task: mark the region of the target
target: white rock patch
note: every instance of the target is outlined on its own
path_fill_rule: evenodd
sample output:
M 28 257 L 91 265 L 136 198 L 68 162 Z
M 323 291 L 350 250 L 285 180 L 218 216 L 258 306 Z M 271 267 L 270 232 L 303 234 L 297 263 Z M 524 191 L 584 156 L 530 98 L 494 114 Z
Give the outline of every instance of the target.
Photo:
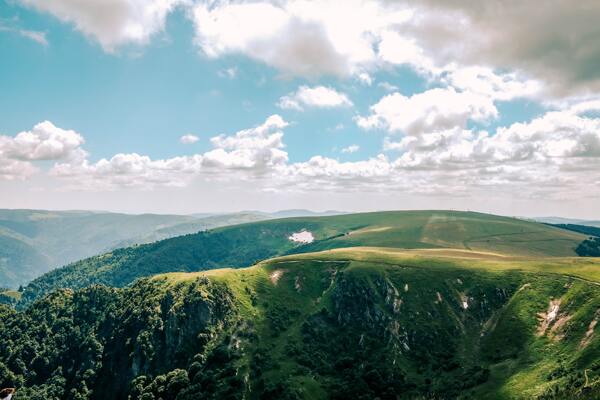
M 547 312 L 543 313 L 538 313 L 538 318 L 540 321 L 540 325 L 538 329 L 538 335 L 540 336 L 545 335 L 546 331 L 557 317 L 559 312 L 561 301 L 560 299 L 556 300 L 550 300 Z
M 299 231 L 301 232 L 296 232 L 294 233 L 290 236 L 287 238 L 291 241 L 301 243 L 311 243 L 314 241 L 314 237 L 312 233 L 309 231 Z

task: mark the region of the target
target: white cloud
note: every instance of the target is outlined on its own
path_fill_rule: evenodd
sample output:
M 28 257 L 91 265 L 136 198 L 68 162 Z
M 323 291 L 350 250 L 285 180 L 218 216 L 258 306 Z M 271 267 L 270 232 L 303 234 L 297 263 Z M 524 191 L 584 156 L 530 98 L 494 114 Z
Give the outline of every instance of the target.
M 257 178 L 287 163 L 287 153 L 283 151 L 282 130 L 289 124 L 277 115 L 272 115 L 263 124 L 253 128 L 242 130 L 230 136 L 220 135 L 211 139 L 214 149 L 202 154 L 154 160 L 147 156 L 134 153 L 128 154 L 118 154 L 109 159 L 102 159 L 95 163 L 83 158 L 55 164 L 51 171 L 52 175 L 69 180 L 93 190 L 110 189 L 122 187 L 152 188 L 158 186 L 184 186 L 196 177 L 202 176 L 215 178 L 232 177 L 243 179 L 242 173 Z
M 0 149 L 0 175 L 5 179 L 24 177 L 36 171 L 30 160 L 54 157 L 59 160 L 50 171 L 51 175 L 64 179 L 78 189 L 106 190 L 127 187 L 150 189 L 161 186 L 187 186 L 198 180 L 246 181 L 258 190 L 294 192 L 307 192 L 315 189 L 348 192 L 369 190 L 374 193 L 397 192 L 452 197 L 486 193 L 493 187 L 495 193 L 513 198 L 538 197 L 549 199 L 573 198 L 582 194 L 589 196 L 600 195 L 600 189 L 590 183 L 600 181 L 600 101 L 588 101 L 560 110 L 551 111 L 531 121 L 499 128 L 493 133 L 468 129 L 464 124 L 463 108 L 440 111 L 438 106 L 419 115 L 391 124 L 383 146 L 389 153 L 353 162 L 344 162 L 318 155 L 302 162 L 289 162 L 283 138 L 288 123 L 276 114 L 268 118 L 263 124 L 228 135 L 215 136 L 210 140 L 214 148 L 206 153 L 157 160 L 140 154 L 120 154 L 94 163 L 88 160 L 79 146 L 82 141 L 76 133 L 47 125 L 44 131 L 53 131 L 74 138 L 71 145 L 42 150 L 39 141 L 19 140 L 21 151 L 14 151 L 15 138 L 3 137 Z M 398 138 L 392 126 L 399 126 L 405 134 Z M 358 150 L 357 144 L 340 151 L 350 153 Z M 493 116 L 493 111 L 479 112 L 482 116 Z M 406 97 L 404 102 L 421 101 Z M 37 126 L 31 132 L 43 130 Z M 467 101 L 468 109 L 474 108 Z M 53 135 L 45 135 L 47 141 Z
M 31 162 L 43 160 L 72 160 L 84 158 L 86 154 L 80 147 L 84 142 L 83 137 L 75 131 L 58 128 L 49 121 L 44 121 L 34 126 L 31 130 L 18 133 L 15 137 L 5 136 L 0 136 L 0 177 L 7 179 L 15 179 L 28 177 L 38 170 Z
M 26 162 L 7 158 L 0 151 L 0 180 L 11 180 L 24 179 L 29 177 L 38 171 L 30 162 Z
M 361 147 L 355 144 L 354 144 L 352 145 L 351 145 L 342 149 L 341 152 L 344 153 L 353 153 L 357 152 L 360 148 Z
M 194 9 L 193 18 L 196 28 L 196 41 L 204 53 L 213 58 L 228 54 L 241 54 L 275 67 L 285 74 L 308 76 L 327 74 L 342 76 L 353 75 L 360 79 L 360 75 L 378 70 L 387 65 L 406 65 L 431 78 L 437 79 L 448 73 L 465 68 L 486 68 L 498 77 L 486 74 L 478 85 L 484 84 L 503 100 L 509 95 L 497 92 L 506 88 L 510 92 L 532 94 L 532 83 L 541 83 L 541 89 L 550 89 L 560 95 L 571 92 L 586 92 L 600 87 L 600 71 L 597 67 L 600 58 L 599 29 L 596 22 L 600 16 L 600 6 L 593 0 L 582 0 L 576 8 L 569 0 L 560 0 L 541 10 L 536 2 L 511 0 L 500 5 L 490 5 L 484 2 L 471 2 L 428 0 L 417 2 L 410 0 L 391 1 L 377 0 L 324 0 L 317 3 L 304 0 L 234 2 L 224 1 L 198 4 Z M 464 76 L 457 76 L 455 80 L 464 83 Z
M 525 180 L 534 185 L 542 185 L 550 178 L 569 179 L 571 174 L 569 170 L 578 169 L 583 175 L 577 179 L 583 182 L 600 172 L 600 119 L 582 116 L 580 107 L 570 110 L 552 111 L 527 123 L 515 123 L 508 127 L 499 127 L 493 135 L 483 131 L 479 132 L 458 128 L 434 132 L 416 136 L 405 136 L 398 142 L 385 141 L 386 150 L 396 150 L 402 153 L 395 163 L 398 168 L 418 170 L 470 171 L 472 179 L 504 179 L 507 183 L 513 180 L 517 183 Z M 490 177 L 475 174 L 476 169 Z
M 593 91 L 600 88 L 600 42 L 596 39 L 600 33 L 597 22 L 600 16 L 600 6 L 596 0 L 582 0 L 574 7 L 572 1 L 559 0 L 541 10 L 537 2 L 510 0 L 499 5 L 490 5 L 485 2 L 434 0 L 413 1 L 359 0 L 324 0 L 317 2 L 306 0 L 207 1 L 175 0 L 18 0 L 23 4 L 51 14 L 64 21 L 74 24 L 78 30 L 95 39 L 109 52 L 124 44 L 146 44 L 153 35 L 164 30 L 166 17 L 178 4 L 186 8 L 195 28 L 195 41 L 204 54 L 214 58 L 232 54 L 241 54 L 276 68 L 286 75 L 315 76 L 325 74 L 356 77 L 367 84 L 363 78 L 388 65 L 405 64 L 426 75 L 438 78 L 446 72 L 469 67 L 487 68 L 502 79 L 516 77 L 515 85 L 528 84 L 531 77 L 561 96 L 568 93 Z M 506 86 L 495 78 L 487 76 L 485 85 L 491 85 L 494 92 Z M 23 31 L 24 35 L 43 43 L 46 38 L 38 32 Z M 508 91 L 522 91 L 509 84 Z M 465 77 L 456 77 L 457 82 Z
M 272 115 L 261 125 L 257 127 L 240 131 L 231 136 L 220 135 L 212 138 L 211 142 L 216 149 L 203 154 L 203 166 L 217 168 L 245 169 L 260 174 L 275 166 L 282 165 L 287 162 L 287 153 L 282 150 L 284 146 L 282 141 L 283 135 L 282 129 L 289 124 L 278 115 Z
M 283 109 L 289 109 L 302 110 L 306 107 L 323 108 L 348 107 L 353 105 L 346 94 L 339 92 L 334 89 L 329 87 L 319 86 L 312 88 L 306 86 L 302 86 L 295 92 L 279 98 L 278 106 Z
M 228 54 L 242 54 L 275 67 L 287 74 L 309 76 L 328 74 L 347 76 L 359 72 L 365 66 L 372 64 L 376 57 L 374 46 L 378 31 L 392 22 L 397 23 L 410 17 L 406 12 L 392 12 L 378 2 L 357 0 L 342 1 L 336 0 L 317 2 L 302 0 L 274 2 L 263 1 L 234 3 L 218 2 L 210 5 L 199 4 L 194 8 L 193 18 L 196 29 L 196 42 L 208 57 L 217 57 Z
M 465 1 L 425 0 L 412 3 L 419 18 L 412 20 L 403 31 L 405 35 L 416 38 L 420 47 L 435 57 L 438 64 L 443 65 L 454 62 L 459 62 L 464 65 L 488 65 L 498 69 L 521 70 L 542 81 L 558 94 L 577 91 L 587 91 L 600 88 L 600 71 L 597 67 L 600 56 L 600 44 L 597 39 L 600 29 L 596 22 L 600 16 L 600 4 L 594 0 L 580 0 L 575 7 L 572 1 L 559 0 L 540 10 L 538 2 L 511 0 L 496 5 L 488 2 Z
M 179 140 L 182 144 L 192 144 L 198 142 L 199 138 L 198 136 L 191 134 L 187 134 L 182 136 L 181 136 Z
M 84 142 L 83 137 L 75 131 L 62 129 L 57 127 L 47 120 L 34 126 L 32 130 L 20 132 L 14 137 L 0 136 L 0 149 L 5 156 L 12 159 L 24 161 L 43 160 L 54 160 L 67 159 L 82 155 L 80 147 Z
M 459 68 L 451 67 L 446 72 L 446 76 L 441 80 L 456 88 L 489 97 L 495 100 L 506 101 L 516 98 L 533 97 L 539 94 L 542 90 L 542 86 L 541 82 L 520 76 L 516 73 L 496 73 L 491 68 L 476 66 Z
M 388 92 L 395 92 L 399 90 L 399 87 L 388 82 L 380 82 L 377 86 L 383 89 Z
M 44 46 L 45 47 L 49 44 L 46 37 L 47 33 L 42 31 L 37 31 L 19 28 L 20 27 L 15 26 L 16 22 L 15 20 L 5 20 L 0 17 L 0 32 L 3 31 L 13 32 Z
M 398 93 L 385 96 L 377 103 L 370 108 L 371 114 L 365 117 L 356 117 L 356 124 L 365 129 L 371 129 L 375 128 L 384 129 L 390 132 L 402 132 L 409 135 L 415 135 L 427 132 L 437 131 L 466 126 L 468 120 L 484 122 L 496 117 L 498 112 L 491 98 L 470 92 L 458 92 L 452 88 L 436 88 L 408 97 Z
M 373 82 L 373 78 L 368 73 L 364 72 L 358 75 L 358 80 L 363 84 L 367 86 L 371 86 Z
M 29 6 L 41 11 L 50 13 L 62 21 L 74 24 L 76 29 L 97 40 L 106 51 L 112 52 L 118 47 L 125 44 L 146 44 L 151 36 L 163 30 L 167 14 L 172 11 L 177 4 L 183 3 L 183 0 L 89 0 L 83 1 L 61 0 L 20 0 L 24 5 Z
M 380 41 L 378 45 L 379 49 L 378 56 L 382 61 L 393 64 L 402 65 L 409 65 L 418 71 L 425 74 L 439 74 L 442 70 L 437 67 L 434 60 L 426 55 L 424 50 L 417 43 L 416 39 L 409 37 L 403 36 L 396 32 L 392 31 L 384 31 L 381 36 Z

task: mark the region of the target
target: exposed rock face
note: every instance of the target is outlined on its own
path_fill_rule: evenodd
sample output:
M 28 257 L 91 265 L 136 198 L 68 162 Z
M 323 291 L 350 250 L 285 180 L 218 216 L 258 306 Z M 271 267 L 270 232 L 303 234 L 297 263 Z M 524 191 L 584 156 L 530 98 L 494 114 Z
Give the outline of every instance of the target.
M 112 379 L 112 387 L 119 387 L 120 381 L 122 391 L 126 394 L 128 381 L 140 375 L 163 373 L 173 369 L 187 366 L 194 355 L 203 352 L 209 342 L 217 337 L 219 333 L 228 327 L 235 310 L 233 294 L 227 287 L 213 283 L 204 277 L 192 283 L 179 286 L 167 291 L 153 285 L 151 281 L 142 281 L 133 288 L 146 293 L 144 298 L 130 298 L 131 302 L 125 307 L 122 321 L 116 328 L 117 333 L 107 342 L 103 372 L 99 374 L 101 379 L 106 379 L 107 383 Z M 110 377 L 114 370 L 123 371 L 117 379 Z

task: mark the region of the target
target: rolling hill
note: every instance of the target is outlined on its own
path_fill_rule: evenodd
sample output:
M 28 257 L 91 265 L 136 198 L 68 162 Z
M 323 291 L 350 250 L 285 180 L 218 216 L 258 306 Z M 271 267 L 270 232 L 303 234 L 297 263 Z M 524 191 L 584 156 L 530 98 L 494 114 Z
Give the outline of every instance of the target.
M 310 252 L 346 247 L 369 246 L 408 249 L 431 248 L 453 248 L 480 251 L 488 251 L 516 256 L 575 256 L 574 249 L 587 237 L 581 234 L 538 223 L 516 219 L 472 212 L 440 211 L 392 211 L 317 217 L 285 218 L 225 227 L 169 239 L 154 243 L 115 250 L 111 252 L 79 261 L 50 272 L 31 282 L 23 292 L 24 302 L 29 302 L 42 295 L 58 288 L 79 288 L 98 283 L 116 287 L 124 287 L 139 278 L 167 272 L 190 272 L 225 267 L 244 267 L 268 258 L 289 253 Z M 309 243 L 295 242 L 289 239 L 294 234 L 309 233 L 313 241 Z
M 144 278 L 123 289 L 94 286 L 78 290 L 58 290 L 19 312 L 0 306 L 0 385 L 20 387 L 16 398 L 119 399 L 152 399 L 177 400 L 200 399 L 491 399 L 594 399 L 600 396 L 600 341 L 596 327 L 600 314 L 600 259 L 571 257 L 537 257 L 463 249 L 432 248 L 407 250 L 371 247 L 356 247 L 278 257 L 241 269 L 221 269 L 191 273 L 176 272 Z
M 17 287 L 52 269 L 80 259 L 103 253 L 115 248 L 150 242 L 225 225 L 261 220 L 271 218 L 268 214 L 250 213 L 243 213 L 196 217 L 189 216 L 144 214 L 138 215 L 81 211 L 6 210 L 0 210 L 0 285 L 10 287 Z

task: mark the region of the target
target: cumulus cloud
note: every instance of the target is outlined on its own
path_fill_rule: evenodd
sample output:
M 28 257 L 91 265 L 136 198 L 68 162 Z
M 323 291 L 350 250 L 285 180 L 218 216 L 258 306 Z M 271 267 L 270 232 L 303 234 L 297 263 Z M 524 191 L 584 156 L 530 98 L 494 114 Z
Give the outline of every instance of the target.
M 72 23 L 76 29 L 99 42 L 106 51 L 113 52 L 118 47 L 125 44 L 146 44 L 152 35 L 163 30 L 167 14 L 172 11 L 177 4 L 183 3 L 183 0 L 90 0 L 82 1 L 60 0 L 19 0 L 22 4 L 53 15 L 62 21 Z
M 181 136 L 179 140 L 182 144 L 191 144 L 195 143 L 199 141 L 199 137 L 195 135 L 191 134 L 188 134 Z
M 12 179 L 29 176 L 37 170 L 30 161 L 51 160 L 75 160 L 87 156 L 80 146 L 84 143 L 83 137 L 78 133 L 72 130 L 65 130 L 57 127 L 48 120 L 35 125 L 30 131 L 22 131 L 14 137 L 6 136 L 0 136 L 0 176 Z
M 339 92 L 334 89 L 329 87 L 319 86 L 312 88 L 306 86 L 302 86 L 295 92 L 282 97 L 281 97 L 277 105 L 283 109 L 289 109 L 302 110 L 306 107 L 323 108 L 348 107 L 352 106 L 353 104 L 349 99 L 346 94 Z
M 387 130 L 389 132 L 401 132 L 411 136 L 426 132 L 439 131 L 457 127 L 465 127 L 468 120 L 484 122 L 497 116 L 498 112 L 493 102 L 489 97 L 467 91 L 459 92 L 452 88 L 435 88 L 407 97 L 399 93 L 395 93 L 385 96 L 377 103 L 370 107 L 370 115 L 357 117 L 356 122 L 361 128 L 368 129 L 378 128 Z
M 6 136 L 0 136 L 0 148 L 7 157 L 14 159 L 26 161 L 39 160 L 55 160 L 71 158 L 75 155 L 79 155 L 80 147 L 84 142 L 83 136 L 72 130 L 65 130 L 57 127 L 49 121 L 44 121 L 34 126 L 32 130 L 18 133 L 14 138 Z
M 560 96 L 577 92 L 592 92 L 600 88 L 600 28 L 597 22 L 600 18 L 600 4 L 594 0 L 580 0 L 576 4 L 568 0 L 557 0 L 543 7 L 534 1 L 509 0 L 499 4 L 473 1 L 445 0 L 325 0 L 317 2 L 306 0 L 209 1 L 195 2 L 187 0 L 19 0 L 22 4 L 53 15 L 63 21 L 71 23 L 80 31 L 96 40 L 109 52 L 127 43 L 144 44 L 155 34 L 163 30 L 167 15 L 180 4 L 188 9 L 195 28 L 195 41 L 203 53 L 213 58 L 231 54 L 241 54 L 276 68 L 286 75 L 313 76 L 328 74 L 343 76 L 353 75 L 363 82 L 369 73 L 391 64 L 405 64 L 422 73 L 439 77 L 457 68 L 478 67 L 487 68 L 503 80 L 517 78 L 515 84 L 527 83 L 532 78 Z M 487 84 L 500 89 L 498 77 L 487 77 Z M 46 39 L 34 32 L 24 34 L 41 43 Z M 464 76 L 457 76 L 455 80 L 464 82 Z
M 392 21 L 397 22 L 410 17 L 406 12 L 392 12 L 384 9 L 383 5 L 376 1 L 364 1 L 360 0 L 315 2 L 303 0 L 277 2 L 262 1 L 252 2 L 218 2 L 210 4 L 199 3 L 194 9 L 193 18 L 196 29 L 196 42 L 208 57 L 217 57 L 228 54 L 241 54 L 275 67 L 286 74 L 308 76 L 327 74 L 346 76 L 361 72 L 376 59 L 375 42 L 377 32 Z
M 470 129 L 466 124 L 464 109 L 484 119 L 495 116 L 492 108 L 479 106 L 477 102 L 451 99 L 463 105 L 456 109 L 420 108 L 426 101 L 410 98 L 400 99 L 405 103 L 415 102 L 409 117 L 401 116 L 394 122 L 382 122 L 388 132 L 384 144 L 385 153 L 358 161 L 346 162 L 318 155 L 302 162 L 290 162 L 285 148 L 284 131 L 288 124 L 281 116 L 273 115 L 257 126 L 226 135 L 215 136 L 211 139 L 212 149 L 204 153 L 158 160 L 141 154 L 119 154 L 92 163 L 80 147 L 83 141 L 79 134 L 58 128 L 48 123 L 37 124 L 33 130 L 0 140 L 0 177 L 12 179 L 36 172 L 32 161 L 51 158 L 57 160 L 49 174 L 63 179 L 80 189 L 105 190 L 131 187 L 148 189 L 161 186 L 186 186 L 197 180 L 231 180 L 251 182 L 258 189 L 274 191 L 310 191 L 317 188 L 321 190 L 391 192 L 453 196 L 465 196 L 494 189 L 494 193 L 515 197 L 568 198 L 584 192 L 586 196 L 600 195 L 600 189 L 589 183 L 600 181 L 600 100 L 582 102 L 563 109 L 549 111 L 531 121 L 498 128 L 494 132 Z M 350 153 L 358 150 L 358 145 L 352 145 L 340 151 Z M 454 96 L 462 94 L 456 92 L 445 95 Z
M 0 150 L 0 180 L 12 180 L 23 179 L 28 177 L 32 175 L 38 171 L 31 163 L 7 158 L 6 159 Z
M 261 125 L 257 127 L 240 131 L 231 136 L 220 135 L 212 138 L 211 142 L 216 149 L 203 154 L 203 165 L 208 167 L 252 170 L 255 173 L 260 173 L 276 166 L 285 164 L 288 158 L 287 154 L 283 149 L 284 145 L 282 140 L 283 136 L 282 130 L 289 124 L 278 115 L 272 115 Z
M 537 97 L 542 91 L 543 86 L 540 81 L 527 78 L 514 72 L 497 73 L 488 67 L 475 66 L 458 68 L 450 66 L 446 72 L 445 70 L 441 81 L 455 88 L 488 97 L 494 100 L 503 101 L 507 101 L 517 98 Z
M 594 0 L 571 1 L 559 0 L 542 8 L 537 2 L 510 0 L 501 4 L 471 1 L 413 0 L 388 1 L 380 0 L 326 0 L 318 3 L 302 0 L 264 1 L 201 3 L 194 8 L 193 18 L 196 28 L 196 41 L 204 53 L 213 58 L 228 54 L 242 54 L 275 67 L 286 74 L 308 76 L 329 74 L 360 77 L 387 64 L 408 65 L 424 75 L 438 77 L 464 67 L 486 68 L 498 77 L 486 73 L 482 78 L 492 90 L 504 89 L 507 84 L 497 80 L 515 80 L 507 89 L 514 94 L 531 94 L 532 78 L 557 94 L 600 89 L 600 29 L 597 22 L 600 16 L 600 5 Z M 462 74 L 454 79 L 466 83 Z M 522 84 L 530 86 L 525 88 L 513 87 Z
M 242 130 L 230 136 L 224 135 L 215 136 L 211 139 L 214 149 L 202 154 L 154 160 L 147 156 L 135 153 L 127 154 L 118 154 L 108 159 L 102 159 L 95 163 L 90 162 L 86 157 L 70 161 L 56 163 L 50 172 L 54 176 L 70 180 L 91 189 L 112 189 L 120 187 L 152 188 L 158 186 L 186 186 L 193 178 L 201 176 L 216 178 L 231 176 L 243 179 L 242 174 L 257 178 L 287 163 L 287 154 L 283 149 L 282 130 L 289 124 L 277 115 L 272 115 L 262 124 L 253 128 Z
M 561 92 L 576 90 L 598 89 L 600 84 L 600 44 L 597 39 L 600 34 L 600 26 L 596 23 L 600 15 L 600 4 L 594 0 L 582 0 L 575 3 L 568 0 L 557 0 L 542 8 L 538 2 L 511 0 L 500 3 L 450 0 L 436 0 L 416 1 L 412 0 L 406 3 L 414 8 L 415 14 L 421 16 L 403 28 L 403 34 L 417 38 L 420 47 L 435 55 L 439 63 L 462 61 L 474 65 L 491 65 L 498 68 L 525 71 Z
M 477 179 L 481 181 L 505 179 L 505 183 L 526 181 L 533 185 L 543 185 L 550 177 L 564 180 L 573 179 L 585 182 L 589 177 L 598 175 L 600 164 L 600 119 L 583 116 L 580 106 L 566 110 L 548 112 L 542 116 L 526 123 L 515 123 L 510 126 L 498 128 L 494 134 L 483 131 L 475 131 L 457 128 L 423 134 L 418 136 L 405 136 L 399 142 L 386 141 L 385 149 L 398 151 L 402 154 L 395 162 L 396 167 L 409 170 L 431 170 L 467 172 L 471 174 L 470 179 Z M 572 172 L 577 170 L 583 175 L 575 179 Z M 480 175 L 472 171 L 478 171 Z

